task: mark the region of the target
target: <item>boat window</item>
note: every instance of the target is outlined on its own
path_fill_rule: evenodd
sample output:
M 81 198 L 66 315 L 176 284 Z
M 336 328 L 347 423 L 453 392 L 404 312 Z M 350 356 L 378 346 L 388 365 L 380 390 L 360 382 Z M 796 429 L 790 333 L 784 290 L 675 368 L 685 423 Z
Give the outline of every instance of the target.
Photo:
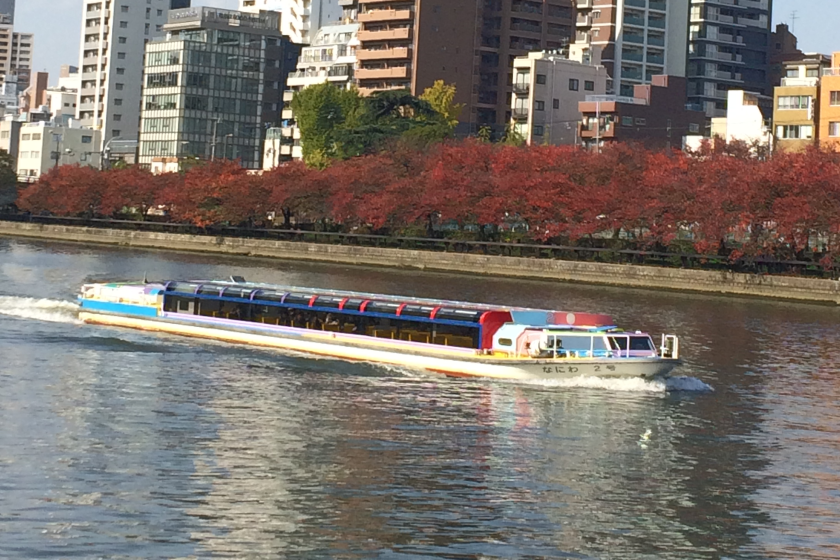
M 592 336 L 563 336 L 557 338 L 559 342 L 558 349 L 574 350 L 579 351 L 589 351 L 592 343 Z M 549 341 L 553 340 L 550 337 Z
M 343 308 L 344 310 L 355 311 L 359 311 L 363 303 L 368 300 L 358 299 L 348 299 Z
M 415 317 L 430 318 L 436 307 L 416 305 L 406 305 L 400 313 L 400 316 Z
M 196 283 L 180 282 L 172 282 L 167 285 L 166 291 L 169 292 L 194 293 L 199 286 L 200 285 Z
M 280 292 L 280 293 L 272 291 L 258 291 L 254 297 L 254 301 L 264 301 L 278 303 L 282 302 L 285 293 Z
M 512 346 L 513 342 L 512 343 L 512 339 L 506 338 L 502 338 L 498 339 L 499 346 Z
M 222 295 L 225 297 L 241 299 L 250 299 L 250 297 L 252 290 L 248 289 L 240 288 L 228 288 L 223 291 Z
M 382 314 L 395 315 L 401 304 L 397 303 L 371 301 L 365 308 L 365 312 L 378 313 Z
M 309 302 L 312 300 L 312 295 L 306 294 L 293 294 L 289 293 L 286 297 L 284 301 L 285 304 L 300 305 L 309 306 Z
M 435 319 L 450 320 L 479 323 L 481 317 L 484 313 L 484 311 L 469 310 L 450 308 L 445 308 L 439 310 L 435 315 Z
M 630 339 L 630 350 L 645 351 L 654 351 L 655 349 L 651 340 L 649 336 L 631 336 Z
M 316 298 L 314 305 L 316 307 L 338 309 L 345 298 L 338 297 L 324 296 L 320 296 Z
M 204 285 L 199 288 L 197 293 L 201 295 L 206 295 L 219 296 L 221 291 L 218 286 L 208 285 Z
M 627 350 L 627 345 L 628 339 L 625 337 L 608 337 L 609 342 L 612 350 Z

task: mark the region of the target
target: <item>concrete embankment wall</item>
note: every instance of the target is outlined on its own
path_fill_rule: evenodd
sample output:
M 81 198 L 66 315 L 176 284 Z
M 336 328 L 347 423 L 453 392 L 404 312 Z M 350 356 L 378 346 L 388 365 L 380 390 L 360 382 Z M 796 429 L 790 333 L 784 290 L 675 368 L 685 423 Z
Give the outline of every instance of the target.
M 840 303 L 840 281 L 775 276 L 752 275 L 717 271 L 687 270 L 642 266 L 434 252 L 410 250 L 202 236 L 7 222 L 0 222 L 0 235 L 56 240 L 67 242 L 94 243 L 152 249 L 201 252 L 361 265 L 412 268 L 440 271 L 632 287 L 751 296 L 836 304 Z

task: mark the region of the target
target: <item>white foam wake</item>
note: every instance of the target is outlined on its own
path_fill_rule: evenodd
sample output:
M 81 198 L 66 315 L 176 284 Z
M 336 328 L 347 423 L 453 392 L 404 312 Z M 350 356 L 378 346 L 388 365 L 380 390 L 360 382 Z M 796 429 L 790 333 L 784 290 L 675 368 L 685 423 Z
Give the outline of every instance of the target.
M 678 392 L 710 392 L 714 391 L 713 387 L 696 378 L 682 376 L 665 379 L 621 378 L 612 378 L 579 376 L 571 378 L 544 380 L 536 380 L 525 383 L 546 387 L 573 388 L 588 388 L 624 392 L 644 392 L 655 393 Z
M 7 296 L 0 296 L 0 314 L 20 318 L 63 323 L 78 323 L 78 305 L 72 302 L 57 300 Z

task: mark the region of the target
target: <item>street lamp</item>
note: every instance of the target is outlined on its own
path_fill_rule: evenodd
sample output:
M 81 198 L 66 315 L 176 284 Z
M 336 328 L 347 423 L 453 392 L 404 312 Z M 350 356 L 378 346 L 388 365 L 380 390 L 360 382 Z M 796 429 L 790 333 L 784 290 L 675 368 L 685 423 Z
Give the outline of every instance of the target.
M 122 140 L 122 137 L 113 137 L 107 141 L 103 147 L 100 156 L 100 170 L 105 170 L 105 164 L 106 158 L 110 165 L 110 147 L 111 143 L 115 140 Z

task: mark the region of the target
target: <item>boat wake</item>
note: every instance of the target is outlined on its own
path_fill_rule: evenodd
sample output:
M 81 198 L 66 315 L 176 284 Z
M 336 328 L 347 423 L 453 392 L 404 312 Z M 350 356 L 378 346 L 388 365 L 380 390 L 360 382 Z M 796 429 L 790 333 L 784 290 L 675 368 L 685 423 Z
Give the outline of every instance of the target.
M 531 385 L 552 388 L 582 388 L 601 389 L 610 391 L 629 392 L 664 393 L 681 392 L 713 392 L 714 388 L 697 378 L 685 376 L 678 376 L 665 379 L 619 378 L 607 378 L 579 376 L 579 377 L 551 380 L 543 380 L 525 381 L 524 383 Z
M 0 296 L 0 315 L 43 321 L 78 324 L 78 305 L 67 301 L 9 296 Z

